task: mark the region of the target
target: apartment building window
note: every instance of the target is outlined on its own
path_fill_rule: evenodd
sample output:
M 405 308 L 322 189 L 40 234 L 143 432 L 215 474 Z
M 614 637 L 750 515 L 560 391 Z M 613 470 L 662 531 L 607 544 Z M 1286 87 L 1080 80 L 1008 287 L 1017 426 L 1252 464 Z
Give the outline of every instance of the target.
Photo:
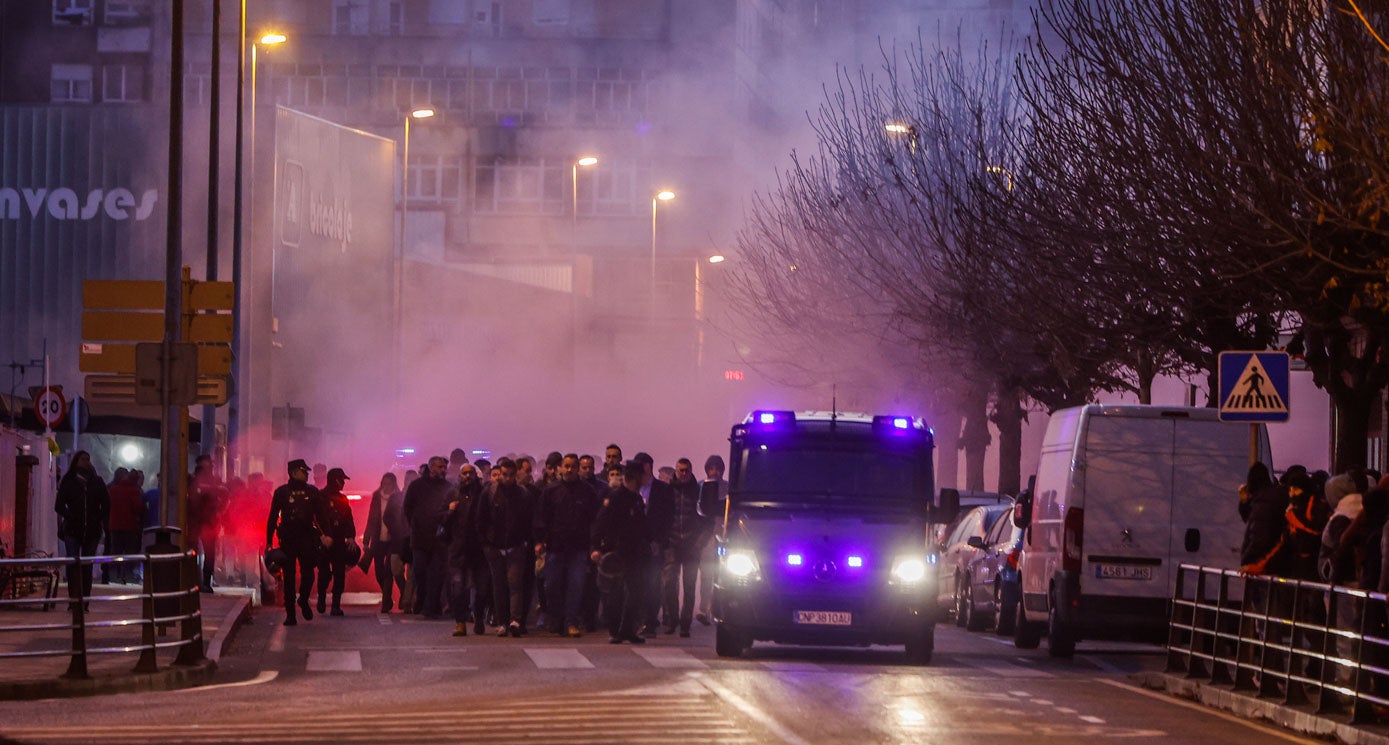
M 568 24 L 570 17 L 570 10 L 571 0 L 533 0 L 534 24 L 544 26 L 563 25 Z
M 102 101 L 107 102 L 136 102 L 143 101 L 145 96 L 144 73 L 142 66 L 130 64 L 105 65 L 103 69 L 103 76 Z
M 490 2 L 482 0 L 475 5 L 473 22 L 487 34 L 496 37 L 501 36 L 502 20 L 502 4 L 498 2 Z
M 387 35 L 398 36 L 404 34 L 404 0 L 388 0 L 387 7 L 386 22 L 386 26 L 385 30 Z
M 93 68 L 89 65 L 53 64 L 51 70 L 51 102 L 83 103 L 92 101 Z
M 528 158 L 528 159 L 483 161 L 475 169 L 474 193 L 474 211 L 482 213 L 513 214 L 564 214 L 568 209 L 570 178 L 569 164 L 551 160 Z
M 106 24 L 113 25 L 119 25 L 133 23 L 148 19 L 150 14 L 150 0 L 106 0 L 104 7 L 103 19 Z
M 53 0 L 53 11 L 52 20 L 54 25 L 89 25 L 92 20 L 92 6 L 93 0 Z
M 333 0 L 333 35 L 365 35 L 369 33 L 369 5 L 367 0 Z
M 457 205 L 460 200 L 462 171 L 459 157 L 453 156 L 412 156 L 410 164 L 409 195 L 411 202 L 449 204 Z

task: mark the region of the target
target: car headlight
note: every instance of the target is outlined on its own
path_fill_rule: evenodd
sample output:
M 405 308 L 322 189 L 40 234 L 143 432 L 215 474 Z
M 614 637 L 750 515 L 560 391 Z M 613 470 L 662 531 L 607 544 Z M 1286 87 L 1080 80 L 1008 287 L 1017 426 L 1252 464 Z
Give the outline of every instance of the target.
M 731 550 L 724 557 L 724 569 L 733 577 L 739 579 L 748 579 L 755 578 L 759 573 L 759 565 L 755 555 L 751 551 L 743 550 Z
M 896 559 L 893 565 L 891 573 L 893 579 L 902 584 L 917 584 L 923 581 L 927 575 L 927 568 L 925 559 L 914 557 L 905 557 Z

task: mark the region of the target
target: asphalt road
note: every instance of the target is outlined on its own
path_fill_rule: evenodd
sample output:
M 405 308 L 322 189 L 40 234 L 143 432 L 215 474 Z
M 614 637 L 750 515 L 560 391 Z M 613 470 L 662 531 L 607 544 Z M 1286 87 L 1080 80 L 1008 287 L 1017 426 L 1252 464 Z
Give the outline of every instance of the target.
M 184 691 L 0 704 L 0 735 L 19 743 L 354 743 L 461 742 L 628 743 L 950 743 L 1016 740 L 1038 745 L 1097 741 L 1175 743 L 1313 742 L 1279 730 L 1134 687 L 1126 675 L 1162 666 L 1159 648 L 1134 644 L 1082 644 L 1074 661 L 1052 660 L 1043 650 L 1017 651 L 1009 641 L 944 625 L 938 629 L 935 661 L 925 669 L 903 665 L 901 648 L 835 649 L 758 645 L 743 659 L 725 660 L 714 655 L 712 629 L 697 626 L 691 639 L 662 636 L 640 647 L 609 645 L 605 633 L 570 639 L 537 634 L 525 638 L 451 637 L 452 624 L 351 606 L 345 619 L 320 617 L 287 630 L 274 609 L 262 609 L 224 651 L 216 685 Z

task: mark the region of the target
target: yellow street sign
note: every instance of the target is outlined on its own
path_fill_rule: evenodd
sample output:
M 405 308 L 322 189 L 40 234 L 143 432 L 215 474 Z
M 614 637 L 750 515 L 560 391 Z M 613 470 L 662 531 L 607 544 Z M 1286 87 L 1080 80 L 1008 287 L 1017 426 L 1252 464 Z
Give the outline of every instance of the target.
M 113 373 L 133 376 L 136 370 L 136 345 L 111 343 L 97 344 L 82 344 L 79 360 L 79 371 L 87 373 Z M 199 345 L 198 350 L 198 376 L 224 376 L 230 374 L 232 357 L 230 348 L 222 345 Z
M 133 375 L 86 375 L 84 381 L 84 397 L 90 402 L 136 404 L 137 378 Z M 197 397 L 194 403 L 198 405 L 224 405 L 228 398 L 228 385 L 225 377 L 199 377 L 197 384 Z
M 88 280 L 83 282 L 83 306 L 87 309 L 118 310 L 163 310 L 165 306 L 164 282 L 155 280 Z M 234 306 L 235 290 L 232 282 L 203 282 L 190 280 L 184 283 L 188 293 L 184 297 L 184 312 L 201 311 L 233 310 Z
M 163 313 L 94 311 L 84 311 L 82 318 L 82 338 L 89 341 L 162 341 L 164 336 Z M 200 314 L 189 317 L 190 323 L 185 330 L 183 341 L 198 343 L 231 343 L 233 334 L 233 317 L 228 314 Z
M 83 282 L 83 308 L 119 310 L 161 310 L 165 307 L 164 286 L 163 281 L 127 280 L 88 280 Z

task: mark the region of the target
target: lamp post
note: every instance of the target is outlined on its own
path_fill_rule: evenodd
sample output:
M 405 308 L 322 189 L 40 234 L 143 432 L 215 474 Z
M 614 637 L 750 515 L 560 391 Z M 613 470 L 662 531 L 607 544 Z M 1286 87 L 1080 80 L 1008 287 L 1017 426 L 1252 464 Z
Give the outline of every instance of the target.
M 657 207 L 659 202 L 673 200 L 676 196 L 674 192 L 669 190 L 662 190 L 653 195 L 652 201 L 651 244 L 650 282 L 651 288 L 650 294 L 651 300 L 650 316 L 654 323 L 656 315 L 656 259 L 657 237 Z
M 887 122 L 884 126 L 885 131 L 894 135 L 906 135 L 908 138 L 909 151 L 914 155 L 917 145 L 917 133 L 914 126 L 900 122 Z
M 243 219 L 245 158 L 244 154 L 246 95 L 245 77 L 247 44 L 246 21 L 246 0 L 240 0 L 235 132 L 232 268 L 232 279 L 234 286 L 232 389 L 235 397 L 228 409 L 227 423 L 230 470 L 239 473 L 240 435 L 240 407 L 244 400 L 240 384 L 243 371 L 242 329 L 243 301 Z M 254 174 L 255 99 L 257 44 L 252 43 L 251 47 L 251 128 L 252 178 Z M 283 34 L 267 33 L 260 38 L 259 44 L 271 46 L 283 43 L 287 40 Z
M 394 356 L 396 360 L 402 359 L 403 343 L 403 272 L 406 247 L 409 181 L 408 172 L 410 136 L 412 120 L 420 120 L 434 117 L 436 112 L 431 106 L 413 109 L 404 119 L 402 158 L 401 205 L 399 228 L 398 249 L 396 253 L 395 282 L 393 305 L 395 317 Z M 395 402 L 398 410 L 400 405 L 401 385 L 400 365 L 392 365 L 395 381 Z
M 573 163 L 571 168 L 572 176 L 572 185 L 571 189 L 572 199 L 572 208 L 571 215 L 573 228 L 577 229 L 577 212 L 578 208 L 577 189 L 577 171 L 579 167 L 589 167 L 598 164 L 598 158 L 594 156 L 581 156 Z

